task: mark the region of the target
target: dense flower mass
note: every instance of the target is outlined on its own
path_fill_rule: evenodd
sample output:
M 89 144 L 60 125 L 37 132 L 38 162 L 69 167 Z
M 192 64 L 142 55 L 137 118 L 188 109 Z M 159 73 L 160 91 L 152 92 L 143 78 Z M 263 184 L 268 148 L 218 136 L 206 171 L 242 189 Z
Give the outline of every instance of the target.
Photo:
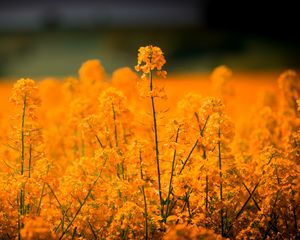
M 175 80 L 164 89 L 153 73 L 165 75 L 163 68 L 166 61 L 160 48 L 153 46 L 139 48 L 137 69 L 147 81 L 143 81 L 129 68 L 117 69 L 109 80 L 99 60 L 89 60 L 81 66 L 78 77 L 69 77 L 63 82 L 47 79 L 37 83 L 31 79 L 19 79 L 12 88 L 9 106 L 7 89 L 1 90 L 0 96 L 2 107 L 0 115 L 0 239 L 166 239 L 299 239 L 300 235 L 300 88 L 299 75 L 290 69 L 279 76 L 278 87 L 268 81 L 269 93 L 255 94 L 259 87 L 252 82 L 242 83 L 234 80 L 232 70 L 225 66 L 217 67 L 206 81 L 190 80 L 191 87 L 186 85 L 187 78 L 182 82 Z
M 38 90 L 34 80 L 28 78 L 26 79 L 22 79 L 18 80 L 16 84 L 14 84 L 12 92 L 12 96 L 10 97 L 10 101 L 17 105 L 22 105 L 25 100 L 26 100 L 26 105 L 36 106 L 40 106 L 41 102 L 40 98 L 38 95 Z
M 156 71 L 157 76 L 165 77 L 167 73 L 166 71 L 162 70 L 162 68 L 166 62 L 162 50 L 158 47 L 150 45 L 151 46 L 141 47 L 139 48 L 138 59 L 138 63 L 135 67 L 136 71 L 141 71 L 144 73 L 142 74 L 147 74 L 151 72 L 152 71 Z

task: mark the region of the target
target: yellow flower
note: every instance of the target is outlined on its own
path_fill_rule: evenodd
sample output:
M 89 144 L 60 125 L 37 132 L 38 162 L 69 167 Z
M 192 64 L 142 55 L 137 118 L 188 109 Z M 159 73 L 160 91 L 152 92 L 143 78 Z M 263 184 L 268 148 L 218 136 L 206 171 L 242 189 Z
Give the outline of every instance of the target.
M 55 239 L 55 235 L 54 234 L 51 230 L 50 226 L 40 217 L 35 217 L 37 218 L 26 218 L 25 221 L 24 227 L 21 231 L 22 240 L 23 239 L 31 240 L 36 239 Z
M 79 70 L 79 75 L 80 79 L 82 82 L 94 84 L 96 82 L 100 82 L 104 80 L 105 76 L 105 72 L 103 67 L 100 61 L 96 59 L 92 59 L 94 60 L 89 60 L 83 63 L 80 69 Z
M 42 105 L 41 104 L 41 100 L 38 93 L 38 89 L 34 80 L 27 78 L 23 78 L 19 80 L 14 84 L 12 92 L 12 96 L 10 98 L 10 102 L 14 103 L 16 105 L 23 105 L 24 103 L 25 98 L 26 100 L 26 106 L 30 106 L 34 107 Z
M 136 82 L 138 78 L 137 74 L 133 72 L 130 68 L 126 67 L 122 68 L 120 68 L 114 71 L 112 75 L 112 79 L 111 81 L 113 85 L 119 89 L 123 90 L 123 92 L 126 92 L 131 93 L 134 88 L 136 84 Z
M 211 75 L 211 79 L 213 83 L 214 84 L 220 87 L 221 86 L 232 77 L 232 73 L 231 69 L 230 69 L 226 66 L 225 65 L 221 65 L 221 66 L 216 67 L 213 71 Z
M 141 47 L 139 48 L 138 59 L 138 63 L 135 67 L 136 71 L 142 71 L 143 73 L 143 77 L 151 71 L 152 71 L 156 70 L 156 74 L 160 77 L 165 77 L 167 73 L 166 71 L 162 70 L 162 68 L 166 62 L 162 50 L 158 47 L 150 45 L 151 46 Z

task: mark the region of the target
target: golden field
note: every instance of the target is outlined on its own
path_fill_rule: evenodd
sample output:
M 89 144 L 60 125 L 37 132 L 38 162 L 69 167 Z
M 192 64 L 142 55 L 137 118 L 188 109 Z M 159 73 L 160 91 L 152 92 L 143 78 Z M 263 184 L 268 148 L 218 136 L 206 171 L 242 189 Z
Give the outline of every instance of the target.
M 99 60 L 89 60 L 82 64 L 76 77 L 61 79 L 50 78 L 37 81 L 30 79 L 21 79 L 12 83 L 1 83 L 0 88 L 1 111 L 0 116 L 0 211 L 0 239 L 298 239 L 300 235 L 300 194 L 300 128 L 300 78 L 294 70 L 288 70 L 280 74 L 272 73 L 235 73 L 226 66 L 218 66 L 210 75 L 200 74 L 171 75 L 166 77 L 164 55 L 158 47 L 148 46 L 139 49 L 136 71 L 130 68 L 117 69 L 109 78 Z

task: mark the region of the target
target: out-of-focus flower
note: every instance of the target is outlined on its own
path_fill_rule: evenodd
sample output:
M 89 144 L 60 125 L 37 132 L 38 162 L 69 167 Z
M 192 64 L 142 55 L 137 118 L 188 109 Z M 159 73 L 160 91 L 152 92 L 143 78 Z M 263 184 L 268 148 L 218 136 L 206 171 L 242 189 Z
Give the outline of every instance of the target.
M 79 70 L 79 76 L 81 81 L 84 82 L 88 82 L 92 83 L 99 82 L 103 81 L 105 76 L 105 72 L 103 66 L 102 66 L 100 61 L 96 59 L 92 60 L 89 60 L 83 63 L 80 69 Z
M 195 225 L 190 225 L 178 224 L 171 228 L 168 232 L 164 237 L 163 239 L 166 240 L 216 240 L 221 240 L 222 238 L 221 236 L 216 234 L 211 230 L 206 229 L 201 227 L 193 226 Z
M 22 239 L 27 240 L 33 240 L 37 239 L 44 240 L 48 240 L 55 239 L 55 235 L 54 234 L 51 230 L 50 226 L 40 217 L 35 217 L 37 218 L 33 218 L 25 219 L 25 222 L 24 227 L 21 231 L 21 233 Z

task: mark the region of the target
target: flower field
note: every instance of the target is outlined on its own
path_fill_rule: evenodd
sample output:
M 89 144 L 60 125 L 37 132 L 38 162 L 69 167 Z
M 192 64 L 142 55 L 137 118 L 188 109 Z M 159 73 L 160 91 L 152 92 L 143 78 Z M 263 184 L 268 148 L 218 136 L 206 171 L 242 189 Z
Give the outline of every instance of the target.
M 300 239 L 300 77 L 294 70 L 288 70 L 278 75 L 273 73 L 251 74 L 235 73 L 225 65 L 215 68 L 210 75 L 191 74 L 168 76 L 165 56 L 159 47 L 149 46 L 139 48 L 136 67 L 116 69 L 109 78 L 99 60 L 90 60 L 83 63 L 76 78 L 70 76 L 62 81 L 52 78 L 37 81 L 27 78 L 20 79 L 13 84 L 3 82 L 0 86 L 1 111 L 0 116 L 0 239 L 186 239 Z

